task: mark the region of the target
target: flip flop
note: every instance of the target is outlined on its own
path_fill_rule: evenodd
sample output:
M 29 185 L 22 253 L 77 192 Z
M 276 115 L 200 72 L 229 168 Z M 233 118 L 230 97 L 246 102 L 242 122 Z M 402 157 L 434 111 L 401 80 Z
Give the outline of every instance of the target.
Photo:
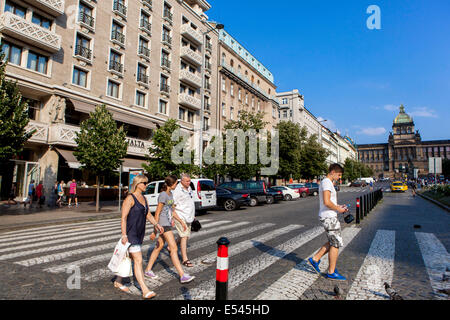
M 124 285 L 118 284 L 116 281 L 114 284 L 114 287 L 122 291 L 122 292 L 129 293 L 130 293 L 130 291 L 128 287 Z
M 146 293 L 143 297 L 143 299 L 147 300 L 151 299 L 156 296 L 156 293 L 152 291 L 150 291 Z
M 190 261 L 191 260 L 187 260 L 181 263 L 183 264 L 183 265 L 190 268 L 194 266 Z

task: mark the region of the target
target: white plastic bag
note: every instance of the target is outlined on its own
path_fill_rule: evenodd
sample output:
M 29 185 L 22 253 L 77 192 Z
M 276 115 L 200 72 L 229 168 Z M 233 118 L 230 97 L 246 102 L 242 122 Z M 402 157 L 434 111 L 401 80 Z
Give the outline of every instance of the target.
M 121 261 L 118 268 L 117 272 L 115 272 L 116 275 L 120 277 L 130 277 L 133 275 L 132 268 L 132 263 L 128 253 L 127 251 L 126 255 Z
M 131 244 L 127 242 L 124 246 L 121 240 L 121 238 L 116 245 L 114 251 L 113 255 L 108 265 L 108 267 L 111 271 L 115 273 L 117 272 L 122 261 L 126 256 L 128 248 Z

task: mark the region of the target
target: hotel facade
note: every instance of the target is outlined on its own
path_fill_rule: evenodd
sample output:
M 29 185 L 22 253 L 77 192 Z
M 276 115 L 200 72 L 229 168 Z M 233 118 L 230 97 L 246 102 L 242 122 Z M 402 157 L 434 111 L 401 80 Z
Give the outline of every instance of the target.
M 118 124 L 125 127 L 129 144 L 128 153 L 123 165 L 123 171 L 140 168 L 146 157 L 154 130 L 165 123 L 169 118 L 177 119 L 181 128 L 193 137 L 200 127 L 206 131 L 211 127 L 216 127 L 218 48 L 218 32 L 209 22 L 205 13 L 211 6 L 204 0 L 165 0 L 161 1 L 143 0 L 22 0 L 0 0 L 0 36 L 8 64 L 6 70 L 7 79 L 16 81 L 20 91 L 29 104 L 30 121 L 27 130 L 36 130 L 20 155 L 10 161 L 11 177 L 3 177 L 3 181 L 17 182 L 17 197 L 26 197 L 26 189 L 31 180 L 43 180 L 47 194 L 56 180 L 92 181 L 92 177 L 86 176 L 73 154 L 76 132 L 80 130 L 80 123 L 89 117 L 96 105 L 105 104 Z M 9 188 L 2 187 L 2 194 L 8 194 Z M 207 86 L 201 91 L 204 82 Z

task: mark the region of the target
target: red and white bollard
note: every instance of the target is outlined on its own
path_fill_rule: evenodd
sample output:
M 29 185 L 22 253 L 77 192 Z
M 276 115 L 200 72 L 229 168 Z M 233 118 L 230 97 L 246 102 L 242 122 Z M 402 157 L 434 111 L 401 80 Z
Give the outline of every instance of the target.
M 217 261 L 216 276 L 216 300 L 227 300 L 228 288 L 228 269 L 229 265 L 228 260 L 228 246 L 230 242 L 227 238 L 223 237 L 217 241 L 218 247 Z

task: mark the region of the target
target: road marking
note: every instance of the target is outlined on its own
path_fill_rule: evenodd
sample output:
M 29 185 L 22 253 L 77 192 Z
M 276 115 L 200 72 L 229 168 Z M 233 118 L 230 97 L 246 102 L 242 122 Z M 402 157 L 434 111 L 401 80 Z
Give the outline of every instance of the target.
M 372 242 L 367 255 L 346 297 L 347 300 L 384 300 L 389 299 L 384 287 L 385 282 L 391 285 L 394 271 L 395 241 L 395 231 L 383 230 L 378 230 Z
M 438 292 L 441 289 L 450 289 L 450 283 L 442 281 L 442 280 L 447 268 L 450 268 L 450 256 L 449 254 L 443 245 L 434 234 L 427 233 L 415 232 L 419 245 L 432 288 L 438 299 L 448 300 L 448 296 Z
M 112 255 L 112 251 L 105 254 L 99 255 L 68 263 L 44 269 L 46 272 L 57 273 L 66 272 L 67 268 L 74 266 L 81 267 L 95 263 L 110 260 Z M 251 222 L 241 222 L 236 224 L 228 225 L 209 230 L 202 229 L 202 231 L 198 233 L 191 233 L 191 239 L 197 237 L 219 232 L 233 228 L 247 225 Z M 115 244 L 108 244 L 102 246 L 87 248 L 89 251 L 82 249 L 66 252 L 63 258 L 74 255 L 103 250 L 113 250 Z M 58 260 L 62 259 L 60 254 L 56 254 L 40 258 L 41 263 Z M 31 259 L 18 262 L 16 263 L 18 264 L 30 266 L 30 263 L 36 264 L 35 259 Z M 154 247 L 154 245 L 144 245 L 142 248 L 142 252 L 146 252 Z M 206 246 L 211 239 L 207 239 L 198 242 L 203 245 Z M 188 250 L 195 250 L 190 245 Z M 173 234 L 177 234 L 176 229 Z M 213 239 L 217 240 L 215 236 Z
M 120 232 L 112 231 L 107 233 L 97 234 L 98 235 L 104 235 L 116 233 L 114 235 L 105 237 L 96 238 L 88 240 L 82 241 L 78 241 L 81 239 L 87 238 L 86 236 L 80 237 L 74 237 L 70 238 L 71 241 L 77 241 L 75 242 L 57 246 L 47 247 L 31 250 L 15 252 L 16 253 L 5 254 L 0 256 L 0 260 L 4 260 L 9 259 L 46 252 L 66 249 L 78 246 L 86 245 L 98 242 L 103 242 L 113 240 L 117 241 L 120 237 Z M 229 221 L 216 221 L 208 225 L 213 226 L 231 222 Z M 64 241 L 50 241 L 45 244 L 53 244 L 57 242 L 62 242 L 69 241 L 69 239 L 62 240 Z M 33 245 L 27 246 L 20 246 L 23 247 L 28 248 Z M 44 245 L 44 242 L 37 245 L 40 246 Z M 36 261 L 39 261 L 39 258 L 36 258 Z M 92 237 L 91 235 L 87 237 Z
M 265 252 L 258 256 L 230 270 L 228 286 L 230 291 L 235 288 L 251 277 L 269 267 L 276 262 L 285 257 L 293 251 L 322 234 L 325 230 L 321 225 L 308 230 L 278 246 Z M 204 282 L 195 288 L 186 291 L 181 295 L 175 298 L 178 300 L 182 299 L 189 300 L 209 300 L 214 299 L 215 293 L 216 279 Z M 261 242 L 263 241 L 253 240 L 253 247 L 264 243 Z
M 256 238 L 253 240 L 246 240 L 229 247 L 229 257 L 242 253 L 244 251 L 253 247 L 255 241 L 267 241 L 291 231 L 303 227 L 300 225 L 289 225 L 289 226 L 269 232 L 260 237 Z M 174 268 L 170 268 L 158 273 L 158 279 L 146 279 L 146 284 L 151 288 L 159 287 L 165 283 L 178 278 L 178 276 Z M 216 262 L 217 250 L 216 248 L 213 252 L 192 260 L 191 261 L 195 266 L 189 269 L 189 273 L 191 274 L 200 272 L 210 267 L 210 264 L 204 264 L 201 262 L 209 260 Z M 92 273 L 82 277 L 82 280 L 93 282 L 105 277 L 113 275 L 109 269 L 105 268 L 92 272 Z
M 295 266 L 290 271 L 275 282 L 255 298 L 255 300 L 299 300 L 305 291 L 312 286 L 315 281 L 320 277 L 312 268 L 307 259 L 314 256 L 317 251 L 316 251 Z M 342 230 L 342 234 L 344 245 L 339 251 L 339 255 L 362 229 L 358 228 L 346 228 Z M 328 272 L 329 261 L 327 253 L 321 260 L 319 268 L 324 273 Z
M 6 242 L 11 240 L 38 237 L 42 235 L 47 235 L 54 232 L 61 232 L 68 231 L 75 228 L 82 227 L 86 228 L 95 227 L 99 227 L 118 224 L 120 223 L 120 220 L 116 220 L 108 222 L 94 224 L 92 227 L 92 223 L 88 224 L 86 223 L 82 225 L 77 224 L 75 225 L 62 225 L 58 227 L 53 226 L 45 229 L 46 230 L 41 230 L 32 232 L 24 231 L 16 234 L 0 237 L 0 242 Z

